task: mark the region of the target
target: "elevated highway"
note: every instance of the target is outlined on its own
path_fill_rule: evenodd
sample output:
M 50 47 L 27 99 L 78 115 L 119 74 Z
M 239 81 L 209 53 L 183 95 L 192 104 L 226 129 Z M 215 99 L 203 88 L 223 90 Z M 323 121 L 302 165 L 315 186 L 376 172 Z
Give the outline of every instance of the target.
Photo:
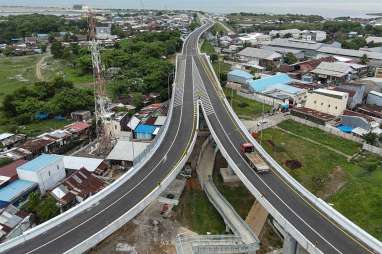
M 322 209 L 314 204 L 293 186 L 291 182 L 280 174 L 281 168 L 257 142 L 252 138 L 236 116 L 226 99 L 223 91 L 206 55 L 199 54 L 193 57 L 194 72 L 199 71 L 194 76 L 195 89 L 199 89 L 200 98 L 204 115 L 212 135 L 219 148 L 231 167 L 251 192 L 268 211 L 300 245 L 310 253 L 323 253 L 328 254 L 335 253 L 352 254 L 381 253 L 381 243 L 371 236 L 367 235 L 371 240 L 365 243 L 359 236 L 358 232 L 350 232 L 329 216 L 327 209 Z M 273 169 L 271 173 L 261 175 L 256 173 L 243 158 L 240 152 L 240 145 L 247 142 L 252 142 L 257 150 Z
M 40 225 L 18 237 L 0 245 L 0 252 L 16 254 L 35 253 L 80 253 L 91 248 L 145 208 L 171 181 L 185 163 L 192 149 L 196 139 L 198 120 L 198 107 L 194 97 L 192 67 L 192 56 L 197 55 L 197 40 L 205 27 L 200 27 L 186 39 L 182 53 L 177 58 L 177 71 L 169 119 L 160 144 L 149 159 L 132 169 L 133 173 L 127 173 L 118 181 L 118 186 L 95 202 L 97 195 L 101 196 L 106 189 L 85 201 L 88 206 L 84 209 L 85 204 L 80 204 L 59 217 Z

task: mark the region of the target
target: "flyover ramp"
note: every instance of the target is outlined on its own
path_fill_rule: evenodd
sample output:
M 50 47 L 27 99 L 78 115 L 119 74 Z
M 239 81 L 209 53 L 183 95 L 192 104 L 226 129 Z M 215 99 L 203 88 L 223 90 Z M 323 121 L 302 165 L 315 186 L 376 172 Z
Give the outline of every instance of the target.
M 197 126 L 197 112 L 198 108 L 193 97 L 193 83 L 191 57 L 197 52 L 189 44 L 195 45 L 200 35 L 206 27 L 202 27 L 190 35 L 185 42 L 182 54 L 178 56 L 178 64 L 185 64 L 184 74 L 176 73 L 176 79 L 170 111 L 171 117 L 168 117 L 160 144 L 154 146 L 153 151 L 148 153 L 148 158 L 143 160 L 113 184 L 77 206 L 49 221 L 23 233 L 23 235 L 0 244 L 0 253 L 81 253 L 92 247 L 116 230 L 146 207 L 170 182 L 185 163 L 196 140 Z M 181 95 L 181 98 L 173 98 L 177 95 Z M 183 92 L 176 91 L 183 88 Z M 175 100 L 180 103 L 174 105 Z
M 257 199 L 284 228 L 297 240 L 300 245 L 311 253 L 378 253 L 379 249 L 375 250 L 368 245 L 340 226 L 319 209 L 311 203 L 297 191 L 274 169 L 269 174 L 259 175 L 250 167 L 240 154 L 239 148 L 242 143 L 253 141 L 248 138 L 248 136 L 240 125 L 239 120 L 226 101 L 224 94 L 210 65 L 206 57 L 201 55 L 193 57 L 199 73 L 195 75 L 195 82 L 200 82 L 203 86 L 205 91 L 201 96 L 203 111 L 207 122 L 215 141 L 232 168 L 251 192 L 255 195 Z

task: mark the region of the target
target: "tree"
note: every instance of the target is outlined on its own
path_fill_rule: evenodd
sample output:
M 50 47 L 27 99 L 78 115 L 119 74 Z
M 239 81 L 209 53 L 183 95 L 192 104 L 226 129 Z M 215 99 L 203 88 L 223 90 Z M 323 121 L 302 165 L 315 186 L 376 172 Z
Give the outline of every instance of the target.
M 218 56 L 218 55 L 214 53 L 215 54 L 212 54 L 210 55 L 210 59 L 213 63 L 217 61 L 219 57 Z
M 363 54 L 363 56 L 361 58 L 360 63 L 364 65 L 367 65 L 369 63 L 369 59 L 367 55 L 368 54 Z
M 291 38 L 294 36 L 290 33 L 288 33 L 284 35 L 283 38 Z
M 54 58 L 59 59 L 57 58 L 62 58 L 63 56 L 64 50 L 61 43 L 62 42 L 54 41 L 51 46 L 51 52 Z
M 378 135 L 376 133 L 370 132 L 368 133 L 364 135 L 363 134 L 363 139 L 365 140 L 367 144 L 374 145 L 376 142 L 378 138 Z
M 298 60 L 297 58 L 293 53 L 289 52 L 288 53 L 287 52 L 283 58 L 284 59 L 284 63 L 288 64 L 288 65 L 296 63 Z
M 43 222 L 48 220 L 56 216 L 60 213 L 60 210 L 56 203 L 55 199 L 53 197 L 49 195 L 48 197 L 41 201 L 35 210 L 35 212 L 40 222 Z

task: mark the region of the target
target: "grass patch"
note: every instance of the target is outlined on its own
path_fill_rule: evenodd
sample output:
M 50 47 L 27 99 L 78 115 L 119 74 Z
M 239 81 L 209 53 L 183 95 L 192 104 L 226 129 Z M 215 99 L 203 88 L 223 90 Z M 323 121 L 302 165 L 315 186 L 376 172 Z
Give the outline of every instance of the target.
M 37 136 L 41 134 L 46 132 L 51 131 L 62 128 L 67 125 L 71 123 L 71 121 L 69 120 L 58 120 L 50 119 L 50 120 L 31 122 L 33 123 L 23 126 L 19 126 L 17 130 L 19 132 L 31 137 Z
M 32 55 L 30 56 L 4 57 L 0 57 L 0 103 L 1 103 L 5 95 L 11 93 L 15 90 L 24 85 L 27 85 L 36 82 L 36 64 L 42 56 L 40 55 Z
M 292 120 L 287 120 L 279 124 L 279 128 L 280 127 L 293 133 L 313 140 L 325 145 L 332 147 L 348 155 L 352 155 L 358 152 L 361 148 L 361 144 L 348 140 L 342 138 L 328 133 L 317 128 L 307 126 L 299 123 Z
M 84 74 L 82 73 L 78 70 L 72 67 L 67 61 L 60 59 L 55 59 L 52 57 L 48 57 L 46 60 L 46 64 L 43 69 L 42 72 L 43 77 L 47 80 L 53 80 L 55 77 L 62 76 L 67 80 L 73 82 L 76 86 L 81 86 L 81 84 L 87 84 L 93 82 L 93 78 L 92 74 Z
M 230 88 L 224 87 L 224 91 L 228 101 L 231 103 L 231 98 L 232 100 L 232 104 L 233 108 L 236 113 L 240 118 L 245 119 L 251 120 L 260 116 L 261 116 L 262 112 L 267 112 L 271 110 L 271 106 L 263 104 L 253 100 L 237 95 L 236 91 L 234 91 Z
M 342 188 L 331 194 L 327 200 L 334 205 L 335 208 L 351 220 L 370 233 L 381 240 L 382 238 L 382 190 L 381 186 L 382 178 L 382 169 L 381 158 L 370 154 L 364 154 L 357 159 L 348 162 L 344 157 L 333 152 L 327 149 L 276 129 L 268 129 L 263 132 L 263 138 L 262 145 L 291 175 L 313 193 L 316 195 L 327 189 L 327 185 L 331 183 L 331 175 L 336 169 L 340 168 L 345 174 L 345 183 Z M 297 160 L 302 163 L 302 168 L 294 170 L 289 170 L 285 165 L 285 161 L 289 159 Z M 316 137 L 319 129 L 305 127 L 307 128 L 298 133 L 309 138 Z M 321 141 L 336 147 L 337 142 L 341 144 L 342 140 L 338 141 L 336 136 L 324 136 L 317 142 Z
M 215 210 L 214 206 L 210 203 L 207 197 L 204 192 L 195 178 L 193 178 L 188 180 L 188 183 L 181 197 L 180 202 L 178 206 L 175 210 L 177 215 L 177 219 L 191 230 L 200 234 L 205 234 L 210 231 L 213 234 L 220 234 L 224 233 L 225 229 L 225 225 L 219 213 Z M 191 181 L 194 184 L 190 184 Z
M 223 181 L 219 171 L 221 167 L 227 167 L 225 160 L 220 153 L 218 153 L 215 160 L 215 165 L 213 175 L 213 180 L 216 186 L 219 191 L 227 200 L 234 208 L 236 212 L 240 215 L 243 220 L 245 220 L 253 204 L 254 204 L 255 198 L 241 182 L 236 185 L 226 185 Z M 223 166 L 221 162 L 225 162 Z
M 213 46 L 209 41 L 205 40 L 204 40 L 201 47 L 201 52 L 204 53 L 208 54 L 209 55 L 216 53 L 216 52 Z

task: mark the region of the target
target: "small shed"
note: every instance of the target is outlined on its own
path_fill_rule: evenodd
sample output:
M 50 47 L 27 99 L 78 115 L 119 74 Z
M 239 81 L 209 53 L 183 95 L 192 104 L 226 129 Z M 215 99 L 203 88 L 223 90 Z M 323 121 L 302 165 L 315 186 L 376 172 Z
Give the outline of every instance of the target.
M 153 125 L 141 124 L 137 126 L 137 127 L 134 131 L 134 135 L 136 139 L 143 140 L 150 140 L 153 138 L 155 130 L 157 127 Z

